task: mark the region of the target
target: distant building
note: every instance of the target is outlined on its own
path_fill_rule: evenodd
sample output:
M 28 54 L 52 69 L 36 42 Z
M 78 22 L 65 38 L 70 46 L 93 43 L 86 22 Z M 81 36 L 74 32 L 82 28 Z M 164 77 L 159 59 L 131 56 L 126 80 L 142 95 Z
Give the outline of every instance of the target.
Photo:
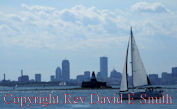
M 177 67 L 172 67 L 172 73 L 173 81 L 177 82 Z
M 23 74 L 23 69 L 21 69 L 21 77 Z
M 95 78 L 95 74 L 93 71 L 92 76 L 90 80 L 91 81 L 84 81 L 82 82 L 82 86 L 80 87 L 85 88 L 90 88 L 88 89 L 93 88 L 111 88 L 111 86 L 107 86 L 107 84 L 108 83 L 104 82 L 97 81 L 96 76 Z
M 29 76 L 28 75 L 24 75 L 19 77 L 18 78 L 18 82 L 26 83 L 29 82 Z
M 60 67 L 57 67 L 56 70 L 55 74 L 57 75 L 55 75 L 56 77 L 55 76 L 56 81 L 61 81 L 62 77 L 62 73 L 61 75 L 62 72 Z
M 171 84 L 173 82 L 172 77 L 172 75 L 166 72 L 162 72 L 162 80 L 163 84 Z
M 21 75 L 22 76 L 18 77 L 18 82 L 25 83 L 29 82 L 29 76 L 27 75 L 23 75 L 23 70 L 21 70 Z
M 6 77 L 4 72 L 4 77 L 3 81 L 5 82 L 6 81 Z
M 154 80 L 158 79 L 158 74 L 149 74 L 149 79 Z
M 167 80 L 171 79 L 171 74 L 170 74 L 166 72 L 162 72 L 162 78 L 163 80 Z
M 97 80 L 101 80 L 102 79 L 101 76 L 101 72 L 98 72 L 96 78 L 97 76 Z
M 149 79 L 152 85 L 153 84 L 159 84 L 159 81 L 158 74 L 149 74 Z
M 111 72 L 110 77 L 111 80 L 121 80 L 122 76 L 121 78 L 121 73 L 116 71 L 114 68 Z
M 84 74 L 84 81 L 89 81 L 90 79 L 90 71 L 85 71 Z
M 108 77 L 108 58 L 106 57 L 100 57 L 100 79 L 102 80 L 106 80 Z
M 41 82 L 41 74 L 35 74 L 35 82 Z
M 76 79 L 77 79 L 78 82 L 80 82 L 84 81 L 84 75 L 78 75 Z
M 62 80 L 65 81 L 69 81 L 70 79 L 70 65 L 69 60 L 63 60 L 62 63 Z
M 120 72 L 117 72 L 114 68 L 110 73 L 109 82 L 110 84 L 115 85 L 120 85 L 122 76 Z
M 53 75 L 50 76 L 50 81 L 53 82 L 55 81 L 55 76 Z
M 35 82 L 35 80 L 34 79 L 30 79 L 29 82 Z
M 176 74 L 177 76 L 177 67 L 172 67 L 172 74 Z

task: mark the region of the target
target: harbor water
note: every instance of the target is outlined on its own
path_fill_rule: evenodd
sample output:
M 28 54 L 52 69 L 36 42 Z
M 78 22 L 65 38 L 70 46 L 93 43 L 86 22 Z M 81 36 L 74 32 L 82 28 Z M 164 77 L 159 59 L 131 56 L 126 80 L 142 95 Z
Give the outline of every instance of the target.
M 13 89 L 6 87 L 0 87 L 0 108 L 5 109 L 17 109 L 21 108 L 28 109 L 39 109 L 43 108 L 48 109 L 59 109 L 57 108 L 64 109 L 119 109 L 131 109 L 177 109 L 177 86 L 163 86 L 165 87 L 163 90 L 163 95 L 168 95 L 169 101 L 168 99 L 168 104 L 165 99 L 163 104 L 163 100 L 156 102 L 155 103 L 155 99 L 153 104 L 152 100 L 148 104 L 148 99 L 146 102 L 144 99 L 138 100 L 122 100 L 122 103 L 121 101 L 118 89 L 102 89 L 86 90 L 78 89 L 68 90 L 71 88 L 75 88 L 70 86 L 66 87 L 65 86 L 63 87 L 54 87 L 36 88 L 32 87 L 28 88 L 19 88 Z M 170 101 L 170 96 L 172 99 L 172 101 Z

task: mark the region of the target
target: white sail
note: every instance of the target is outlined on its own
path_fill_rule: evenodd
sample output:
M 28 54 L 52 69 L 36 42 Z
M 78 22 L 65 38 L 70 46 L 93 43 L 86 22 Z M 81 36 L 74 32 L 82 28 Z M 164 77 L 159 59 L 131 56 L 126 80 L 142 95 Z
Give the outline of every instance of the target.
M 148 85 L 148 79 L 145 68 L 142 61 L 137 47 L 136 44 L 135 40 L 133 36 L 132 29 L 131 30 L 131 49 L 132 65 L 132 69 L 133 81 L 133 85 L 134 87 Z
M 128 89 L 128 82 L 127 78 L 128 74 L 127 76 L 128 68 L 128 63 L 127 65 L 128 60 L 128 56 L 129 44 L 129 40 L 128 43 L 126 54 L 125 62 L 122 74 L 122 78 L 120 87 L 120 91 L 127 91 Z

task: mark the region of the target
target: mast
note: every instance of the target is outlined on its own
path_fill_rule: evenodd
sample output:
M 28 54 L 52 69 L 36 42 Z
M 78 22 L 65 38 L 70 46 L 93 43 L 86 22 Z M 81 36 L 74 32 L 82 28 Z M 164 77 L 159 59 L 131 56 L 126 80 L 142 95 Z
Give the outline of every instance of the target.
M 132 42 L 133 36 L 132 27 L 130 27 L 130 31 L 131 43 L 131 63 L 132 75 L 132 87 L 134 87 L 133 78 L 133 51 Z
M 127 92 L 128 90 L 128 56 L 129 46 L 129 42 L 128 40 L 128 45 L 126 55 L 126 78 L 127 88 Z M 129 40 L 130 40 L 130 39 L 129 38 Z

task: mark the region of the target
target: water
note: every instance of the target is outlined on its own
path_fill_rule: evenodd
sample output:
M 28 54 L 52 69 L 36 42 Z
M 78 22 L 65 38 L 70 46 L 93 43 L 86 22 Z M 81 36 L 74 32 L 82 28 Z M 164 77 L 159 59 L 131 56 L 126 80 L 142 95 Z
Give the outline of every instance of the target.
M 101 104 L 101 102 L 95 102 L 99 99 L 98 98 L 95 94 L 99 95 L 100 100 L 102 96 L 111 98 L 111 96 L 116 98 L 119 96 L 118 93 L 119 91 L 116 89 L 93 90 L 63 90 L 63 88 L 72 88 L 70 87 L 47 87 L 48 90 L 38 90 L 41 89 L 46 89 L 44 88 L 37 88 L 39 89 L 35 91 L 36 87 L 30 88 L 27 89 L 33 89 L 35 90 L 21 91 L 25 89 L 26 88 L 18 88 L 15 90 L 11 89 L 13 88 L 4 87 L 0 87 L 0 108 L 5 109 L 17 109 L 22 108 L 27 109 L 25 108 L 39 109 L 43 108 L 48 109 L 59 109 L 57 108 L 64 109 L 119 109 L 117 108 L 123 109 L 121 108 L 128 109 L 173 109 L 177 109 L 177 89 L 164 89 L 164 93 L 162 94 L 167 94 L 172 97 L 173 103 L 174 104 L 140 104 L 140 100 L 135 100 L 135 104 L 127 104 L 128 100 L 123 100 L 123 103 L 119 104 L 116 101 L 115 105 L 113 102 L 109 104 L 109 102 L 106 98 L 106 102 L 105 104 Z M 49 101 L 50 95 L 55 98 L 55 102 L 56 104 L 50 104 Z M 64 105 L 65 101 L 65 94 L 68 99 L 69 95 L 69 93 L 71 97 L 68 101 L 67 99 L 66 102 L 69 104 L 65 104 Z M 37 99 L 37 97 L 41 98 L 42 102 L 44 100 L 45 101 L 46 99 L 48 96 L 48 98 L 47 102 L 45 102 L 40 103 L 40 99 Z M 97 103 L 95 104 L 90 104 L 91 100 L 91 94 L 93 94 L 93 99 L 92 103 Z M 167 86 L 170 88 L 177 88 L 177 86 Z M 32 99 L 32 103 L 29 102 L 28 98 Z M 57 95 L 58 97 L 59 103 L 57 104 Z M 34 104 L 35 102 L 35 98 L 36 96 L 36 104 Z M 60 89 L 58 90 L 52 90 L 54 89 Z M 73 100 L 75 96 L 75 102 Z M 78 100 L 76 97 L 79 97 Z M 74 104 L 70 104 L 70 102 L 72 103 Z M 44 98 L 42 97 L 46 97 L 46 98 Z M 52 101 L 51 99 L 52 103 L 54 100 Z M 26 102 L 25 100 L 26 97 Z M 8 103 L 10 104 L 5 104 Z M 46 104 L 49 103 L 48 105 Z

